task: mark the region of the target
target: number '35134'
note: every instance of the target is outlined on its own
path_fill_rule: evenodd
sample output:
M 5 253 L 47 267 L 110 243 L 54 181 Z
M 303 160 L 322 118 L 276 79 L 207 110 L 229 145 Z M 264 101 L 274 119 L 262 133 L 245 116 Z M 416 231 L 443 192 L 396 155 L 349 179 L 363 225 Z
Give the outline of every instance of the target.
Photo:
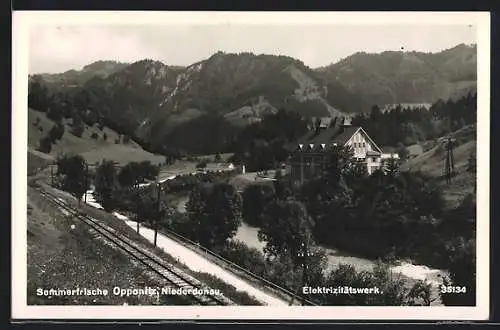
M 464 286 L 449 286 L 441 285 L 440 289 L 441 293 L 466 293 L 466 287 Z

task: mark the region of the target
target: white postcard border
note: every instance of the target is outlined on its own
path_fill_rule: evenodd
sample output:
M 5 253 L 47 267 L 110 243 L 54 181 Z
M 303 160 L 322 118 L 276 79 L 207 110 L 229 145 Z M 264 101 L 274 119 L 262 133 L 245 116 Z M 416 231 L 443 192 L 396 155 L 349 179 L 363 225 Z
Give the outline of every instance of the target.
M 266 12 L 83 12 L 43 11 L 37 12 L 13 12 L 13 63 L 12 162 L 11 184 L 12 201 L 12 319 L 19 319 L 181 319 L 254 319 L 279 320 L 283 319 L 300 320 L 376 320 L 380 319 L 403 320 L 483 320 L 489 318 L 489 264 L 489 234 L 490 204 L 489 183 L 490 121 L 489 117 L 490 101 L 490 14 L 486 12 L 347 12 L 340 13 L 324 12 Z M 477 158 L 477 273 L 477 307 L 358 307 L 352 306 L 330 307 L 260 307 L 130 306 L 27 306 L 27 268 L 27 236 L 26 231 L 27 193 L 27 97 L 29 44 L 28 39 L 29 27 L 34 24 L 62 24 L 126 24 L 123 22 L 135 22 L 134 24 L 281 24 L 366 24 L 400 25 L 405 24 L 433 24 L 438 25 L 471 24 L 477 26 L 477 93 L 478 97 Z

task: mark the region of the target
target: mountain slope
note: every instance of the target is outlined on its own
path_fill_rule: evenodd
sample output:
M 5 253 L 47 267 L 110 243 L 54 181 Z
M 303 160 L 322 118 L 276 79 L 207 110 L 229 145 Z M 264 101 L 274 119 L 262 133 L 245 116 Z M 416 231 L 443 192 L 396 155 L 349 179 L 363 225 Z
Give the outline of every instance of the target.
M 47 83 L 55 87 L 63 88 L 66 87 L 76 87 L 82 85 L 95 76 L 104 78 L 112 74 L 121 70 L 130 64 L 113 61 L 97 61 L 83 67 L 81 70 L 70 70 L 62 73 L 54 74 L 38 74 Z
M 297 59 L 285 56 L 257 55 L 251 53 L 229 54 L 219 52 L 207 59 L 186 67 L 169 66 L 157 61 L 143 60 L 120 68 L 106 62 L 94 64 L 85 72 L 93 72 L 93 77 L 81 79 L 78 86 L 56 97 L 60 101 L 47 101 L 74 105 L 80 113 L 91 113 L 115 130 L 133 137 L 142 144 L 153 150 L 161 151 L 165 146 L 197 153 L 216 153 L 231 140 L 237 130 L 251 123 L 260 122 L 265 115 L 276 113 L 280 109 L 296 112 L 307 118 L 342 115 L 369 111 L 374 103 L 431 102 L 440 97 L 445 98 L 475 88 L 475 47 L 462 45 L 437 54 L 390 52 L 375 54 L 358 53 L 329 67 L 313 70 Z M 57 78 L 48 83 L 50 89 L 57 91 Z M 102 67 L 114 69 L 110 71 L 97 70 Z
M 142 149 L 138 144 L 131 141 L 127 143 L 116 143 L 116 140 L 120 138 L 120 134 L 107 127 L 100 128 L 88 125 L 80 138 L 70 133 L 71 129 L 71 120 L 62 119 L 61 123 L 65 126 L 65 131 L 61 139 L 52 144 L 50 153 L 42 153 L 36 151 L 40 144 L 40 140 L 48 135 L 49 131 L 57 124 L 45 115 L 47 114 L 32 109 L 28 109 L 28 169 L 32 171 L 46 163 L 49 163 L 59 155 L 66 153 L 80 154 L 85 158 L 87 162 L 93 164 L 104 159 L 116 161 L 121 164 L 125 164 L 131 161 L 147 160 L 155 164 L 160 163 L 164 161 L 164 156 L 153 154 Z M 95 133 L 95 139 L 91 136 Z
M 445 199 L 453 206 L 457 206 L 460 201 L 469 193 L 474 191 L 476 183 L 476 176 L 467 172 L 468 160 L 471 154 L 476 156 L 477 146 L 477 138 L 476 125 L 468 125 L 448 135 L 446 135 L 455 139 L 455 146 L 453 152 L 456 176 L 452 179 L 450 184 L 445 184 L 443 179 L 442 183 Z M 410 159 L 401 165 L 401 170 L 406 171 L 422 171 L 434 177 L 441 177 L 444 173 L 446 153 L 445 147 L 443 141 L 430 141 L 429 149 L 413 159 Z
M 476 88 L 476 79 L 477 47 L 462 44 L 453 48 L 437 53 L 389 51 L 378 54 L 357 53 L 329 66 L 317 69 L 320 74 L 328 81 L 341 83 L 350 91 L 362 97 L 366 103 L 382 105 L 400 103 L 431 103 L 441 99 L 457 98 L 470 92 L 474 92 Z

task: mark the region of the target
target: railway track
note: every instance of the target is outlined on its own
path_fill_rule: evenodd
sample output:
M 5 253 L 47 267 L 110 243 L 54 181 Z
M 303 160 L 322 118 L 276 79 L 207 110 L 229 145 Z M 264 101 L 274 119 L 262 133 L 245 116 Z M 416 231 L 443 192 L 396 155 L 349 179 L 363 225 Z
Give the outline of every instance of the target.
M 143 264 L 149 269 L 155 272 L 169 284 L 175 288 L 185 290 L 191 298 L 201 305 L 234 305 L 236 304 L 225 296 L 211 293 L 211 289 L 190 275 L 172 265 L 167 263 L 153 253 L 149 251 L 116 230 L 81 212 L 68 205 L 64 200 L 46 191 L 40 191 L 40 194 L 46 198 L 52 204 L 62 209 L 66 213 L 83 222 L 111 243 L 123 250 L 136 260 Z M 193 293 L 200 290 L 202 294 Z

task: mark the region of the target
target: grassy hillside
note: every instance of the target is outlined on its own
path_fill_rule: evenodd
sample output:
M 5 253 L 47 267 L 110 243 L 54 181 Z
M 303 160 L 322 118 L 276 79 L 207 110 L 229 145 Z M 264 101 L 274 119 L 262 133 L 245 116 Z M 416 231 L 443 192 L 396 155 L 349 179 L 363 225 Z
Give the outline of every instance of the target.
M 48 165 L 52 163 L 54 161 L 54 157 L 50 155 L 40 152 L 30 147 L 28 147 L 27 162 L 27 171 L 28 175 L 32 175 L 44 168 Z
M 115 144 L 115 140 L 119 137 L 119 134 L 105 126 L 102 131 L 96 126 L 91 127 L 87 126 L 81 138 L 70 133 L 71 129 L 70 120 L 62 119 L 65 126 L 65 132 L 62 139 L 52 145 L 52 150 L 48 156 L 54 157 L 66 153 L 80 154 L 90 163 L 94 163 L 103 159 L 114 160 L 121 163 L 126 163 L 130 161 L 137 161 L 148 160 L 154 163 L 164 162 L 164 156 L 153 154 L 144 150 L 138 145 L 132 141 L 126 144 L 122 142 L 119 144 Z M 55 123 L 47 117 L 45 113 L 29 109 L 28 112 L 28 148 L 36 150 L 39 146 L 40 139 L 46 136 Z M 32 163 L 27 166 L 37 168 L 36 162 L 44 158 L 40 155 L 45 155 L 45 159 L 50 159 L 47 155 L 39 152 L 35 153 L 31 152 L 28 159 Z M 97 139 L 91 138 L 93 132 L 99 135 Z M 107 137 L 106 141 L 103 138 L 105 133 Z M 35 126 L 36 121 L 40 122 Z
M 445 184 L 443 179 L 442 184 L 446 199 L 449 203 L 454 205 L 461 201 L 466 194 L 473 192 L 476 181 L 476 177 L 466 171 L 469 156 L 476 153 L 476 125 L 469 125 L 452 133 L 451 137 L 456 139 L 456 145 L 454 149 L 455 170 L 457 174 L 452 180 L 450 184 Z M 401 170 L 422 171 L 427 173 L 435 177 L 441 177 L 444 173 L 444 169 L 446 153 L 444 146 L 440 141 L 428 141 L 424 146 L 425 152 L 401 165 Z

